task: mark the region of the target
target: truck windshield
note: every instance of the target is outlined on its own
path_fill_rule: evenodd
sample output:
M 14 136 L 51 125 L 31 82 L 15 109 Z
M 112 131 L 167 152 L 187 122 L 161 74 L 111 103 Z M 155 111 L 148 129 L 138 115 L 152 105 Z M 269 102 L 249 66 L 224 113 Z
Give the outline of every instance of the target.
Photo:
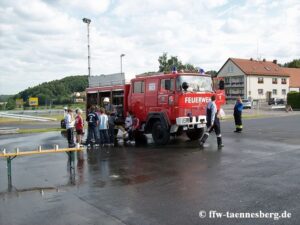
M 182 91 L 182 90 L 194 92 L 212 92 L 212 81 L 210 77 L 204 76 L 200 76 L 202 75 L 197 76 L 193 75 L 193 76 L 186 75 L 182 75 L 182 76 L 177 77 L 176 82 L 176 87 L 177 91 Z

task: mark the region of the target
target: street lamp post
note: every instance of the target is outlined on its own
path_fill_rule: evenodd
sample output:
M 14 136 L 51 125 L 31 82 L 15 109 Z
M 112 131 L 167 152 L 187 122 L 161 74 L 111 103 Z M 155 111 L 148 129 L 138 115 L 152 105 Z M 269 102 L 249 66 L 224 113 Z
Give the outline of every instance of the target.
M 87 24 L 87 31 L 88 47 L 88 76 L 92 75 L 91 74 L 91 70 L 90 57 L 90 51 L 89 36 L 89 26 L 91 22 L 91 20 L 87 18 L 83 18 L 83 20 L 82 18 L 83 22 Z
M 122 54 L 120 55 L 120 59 L 121 71 L 121 75 L 122 73 L 122 59 L 125 55 L 126 54 Z

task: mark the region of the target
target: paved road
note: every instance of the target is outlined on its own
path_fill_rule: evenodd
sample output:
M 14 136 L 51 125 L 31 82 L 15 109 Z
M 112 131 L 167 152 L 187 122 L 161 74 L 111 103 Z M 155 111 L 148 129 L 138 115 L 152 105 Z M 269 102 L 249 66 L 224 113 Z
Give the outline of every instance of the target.
M 72 185 L 68 172 L 66 154 L 57 154 L 16 158 L 13 162 L 13 177 L 14 191 L 10 193 L 6 191 L 6 162 L 0 159 L 0 224 L 10 225 L 29 224 L 138 224 L 274 224 L 298 224 L 300 220 L 300 207 L 299 202 L 300 194 L 300 143 L 299 132 L 300 116 L 293 116 L 264 119 L 246 120 L 244 134 L 233 134 L 234 125 L 230 121 L 222 123 L 222 127 L 225 147 L 221 152 L 217 150 L 215 137 L 211 137 L 203 151 L 199 151 L 195 142 L 189 142 L 185 137 L 174 140 L 167 146 L 160 148 L 150 145 L 142 148 L 130 147 L 121 147 L 101 149 L 84 152 L 84 160 L 79 160 L 76 165 L 76 183 Z M 66 140 L 59 132 L 41 133 L 43 134 L 17 136 L 13 135 L 0 137 L 0 148 L 5 147 L 9 149 L 16 146 L 23 146 L 26 150 L 42 144 L 45 149 L 56 143 L 66 147 Z M 218 219 L 208 218 L 210 209 L 220 212 L 257 212 L 261 211 L 266 213 L 287 211 L 292 214 L 291 219 Z M 199 218 L 199 210 L 204 210 L 207 214 L 206 218 Z

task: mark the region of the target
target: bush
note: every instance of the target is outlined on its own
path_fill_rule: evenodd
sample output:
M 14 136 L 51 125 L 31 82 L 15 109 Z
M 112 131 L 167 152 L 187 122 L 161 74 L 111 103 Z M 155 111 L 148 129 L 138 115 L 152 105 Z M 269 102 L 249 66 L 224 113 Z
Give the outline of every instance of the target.
M 289 92 L 287 96 L 287 103 L 289 106 L 290 104 L 292 108 L 295 109 L 300 109 L 300 93 L 298 92 Z

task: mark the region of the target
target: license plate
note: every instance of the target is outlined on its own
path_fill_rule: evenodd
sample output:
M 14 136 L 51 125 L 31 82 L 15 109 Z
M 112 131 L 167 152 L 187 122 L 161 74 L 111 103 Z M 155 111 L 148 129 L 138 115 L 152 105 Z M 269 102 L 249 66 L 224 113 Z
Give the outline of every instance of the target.
M 197 128 L 201 128 L 205 126 L 201 124 L 197 124 Z

